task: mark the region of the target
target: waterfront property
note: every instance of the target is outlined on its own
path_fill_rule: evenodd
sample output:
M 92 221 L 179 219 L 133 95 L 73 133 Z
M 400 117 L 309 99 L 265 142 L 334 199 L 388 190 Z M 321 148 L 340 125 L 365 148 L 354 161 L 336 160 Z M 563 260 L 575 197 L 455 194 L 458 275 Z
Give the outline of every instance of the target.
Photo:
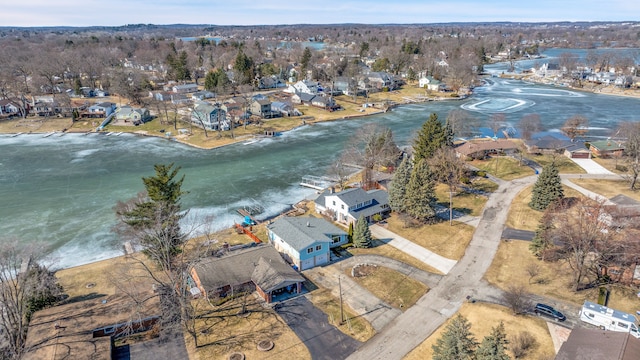
M 594 156 L 606 158 L 609 157 L 621 157 L 624 152 L 624 144 L 616 141 L 610 140 L 603 140 L 597 141 L 590 142 L 590 150 Z
M 149 291 L 133 296 L 129 294 L 117 294 L 110 296 L 99 296 L 86 300 L 48 308 L 34 313 L 30 322 L 25 347 L 26 353 L 22 358 L 27 360 L 52 359 L 112 359 L 112 353 L 114 349 L 114 339 L 149 330 L 157 323 L 160 318 L 159 295 Z M 163 358 L 162 354 L 154 354 L 159 358 Z
M 361 188 L 353 188 L 334 193 L 332 187 L 319 195 L 315 201 L 315 208 L 318 213 L 330 216 L 336 221 L 346 224 L 353 223 L 362 215 L 367 222 L 372 222 L 374 215 L 386 216 L 391 210 L 388 204 L 388 195 L 386 191 L 382 190 L 372 190 L 366 191 Z
M 195 295 L 200 293 L 210 300 L 220 297 L 232 296 L 237 293 L 255 290 L 267 303 L 273 302 L 278 294 L 291 293 L 300 293 L 304 279 L 288 264 L 283 260 L 281 256 L 272 245 L 262 244 L 231 251 L 223 251 L 222 255 L 209 258 L 194 266 L 190 272 L 190 281 L 193 287 L 191 292 Z
M 133 108 L 130 106 L 122 106 L 116 111 L 114 125 L 138 125 L 150 121 L 151 117 L 148 109 L 144 108 Z
M 283 217 L 266 226 L 269 240 L 275 247 L 279 251 L 284 254 L 286 259 L 302 271 L 316 266 L 325 264 L 330 261 L 330 248 L 342 245 L 348 243 L 348 235 L 347 233 L 324 219 L 311 217 Z
M 511 151 L 517 149 L 517 145 L 512 141 L 504 139 L 499 139 L 495 140 L 480 140 L 468 141 L 457 146 L 455 150 L 458 157 L 468 157 L 482 159 L 492 153 Z

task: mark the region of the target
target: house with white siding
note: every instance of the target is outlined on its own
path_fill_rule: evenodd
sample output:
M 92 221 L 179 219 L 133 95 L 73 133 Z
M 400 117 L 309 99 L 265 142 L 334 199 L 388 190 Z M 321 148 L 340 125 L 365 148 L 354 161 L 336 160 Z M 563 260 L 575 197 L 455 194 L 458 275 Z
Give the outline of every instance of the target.
M 348 234 L 344 231 L 331 223 L 321 218 L 307 217 L 282 217 L 267 226 L 267 233 L 269 241 L 284 257 L 288 261 L 293 264 L 301 271 L 325 264 L 330 261 L 330 248 L 342 245 L 348 243 Z
M 336 221 L 347 224 L 355 222 L 361 216 L 370 223 L 373 219 L 374 215 L 386 216 L 391 210 L 388 204 L 388 193 L 383 190 L 374 190 L 366 191 L 361 188 L 352 188 L 336 193 L 330 188 L 318 196 L 315 201 L 315 208 L 318 213 L 330 216 Z

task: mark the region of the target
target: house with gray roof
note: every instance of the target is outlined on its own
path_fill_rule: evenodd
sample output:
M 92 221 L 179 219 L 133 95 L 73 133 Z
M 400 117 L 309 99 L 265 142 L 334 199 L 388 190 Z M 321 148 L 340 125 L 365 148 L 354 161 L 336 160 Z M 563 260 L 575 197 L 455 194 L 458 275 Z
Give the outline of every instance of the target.
M 284 260 L 280 254 L 272 245 L 262 244 L 231 251 L 222 251 L 221 255 L 209 258 L 197 264 L 191 269 L 189 281 L 193 287 L 199 289 L 191 293 L 202 293 L 206 298 L 210 299 L 232 295 L 236 292 L 255 288 L 256 292 L 268 303 L 276 300 L 276 296 L 285 293 L 300 293 L 305 279 L 288 264 Z
M 330 248 L 342 245 L 348 243 L 348 234 L 344 231 L 331 223 L 321 218 L 307 217 L 282 217 L 267 226 L 267 233 L 270 243 L 290 262 L 302 271 L 316 266 L 325 264 L 330 261 Z
M 315 201 L 315 208 L 318 213 L 330 216 L 336 221 L 347 224 L 354 222 L 362 215 L 366 221 L 371 222 L 374 215 L 386 216 L 391 210 L 388 203 L 388 193 L 383 190 L 372 190 L 366 191 L 361 188 L 352 188 L 336 193 L 330 188 L 318 196 Z

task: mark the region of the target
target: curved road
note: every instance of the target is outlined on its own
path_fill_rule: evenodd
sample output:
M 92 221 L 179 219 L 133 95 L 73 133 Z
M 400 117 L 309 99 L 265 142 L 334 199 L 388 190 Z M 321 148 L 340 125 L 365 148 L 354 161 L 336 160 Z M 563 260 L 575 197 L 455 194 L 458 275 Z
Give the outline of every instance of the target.
M 515 196 L 525 187 L 534 183 L 538 176 L 531 176 L 509 182 L 501 182 L 497 190 L 489 197 L 478 226 L 464 256 L 445 277 L 413 306 L 390 322 L 385 328 L 356 351 L 347 359 L 360 360 L 371 360 L 375 359 L 386 360 L 401 359 L 414 348 L 420 344 L 459 309 L 468 296 L 476 297 L 478 286 L 482 286 L 482 278 L 491 264 L 497 250 L 510 205 Z

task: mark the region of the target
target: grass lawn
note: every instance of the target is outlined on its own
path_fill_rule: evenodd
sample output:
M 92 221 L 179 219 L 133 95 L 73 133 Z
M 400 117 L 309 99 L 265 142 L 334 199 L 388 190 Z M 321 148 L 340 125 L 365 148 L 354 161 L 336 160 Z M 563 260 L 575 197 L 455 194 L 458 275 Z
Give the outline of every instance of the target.
M 265 308 L 251 295 L 247 302 L 247 308 L 249 315 L 245 317 L 237 315 L 242 305 L 242 297 L 232 300 L 218 307 L 211 306 L 203 299 L 196 300 L 196 305 L 201 318 L 197 320 L 196 327 L 198 334 L 198 348 L 194 347 L 193 341 L 190 335 L 184 335 L 191 352 L 195 352 L 196 358 L 200 360 L 217 359 L 226 359 L 231 352 L 242 352 L 247 359 L 276 359 L 290 357 L 298 359 L 311 359 L 310 353 L 304 344 L 284 322 L 275 311 L 270 308 Z M 259 351 L 256 344 L 263 340 L 272 340 L 275 348 L 267 352 Z
M 534 161 L 543 167 L 549 164 L 555 160 L 555 163 L 558 168 L 560 174 L 578 174 L 587 173 L 584 169 L 568 158 L 562 155 L 558 156 L 544 155 L 530 155 L 526 157 Z
M 523 230 L 535 231 L 543 214 L 544 213 L 530 208 L 528 204 L 531 200 L 531 194 L 533 186 L 529 186 L 521 191 L 514 199 L 511 204 L 505 225 L 507 227 Z M 580 193 L 573 189 L 563 185 L 565 197 L 581 197 Z
M 484 206 L 488 200 L 486 196 L 469 193 L 462 191 L 457 191 L 452 198 L 453 210 L 472 216 L 479 216 L 482 212 Z M 448 209 L 450 204 L 449 201 L 449 186 L 440 183 L 436 188 L 436 193 L 438 204 Z
M 471 240 L 475 228 L 466 224 L 453 221 L 453 226 L 449 225 L 449 221 L 444 221 L 434 224 L 424 225 L 417 227 L 405 227 L 404 223 L 395 213 L 388 220 L 388 229 L 393 232 L 431 251 L 449 259 L 458 260 L 464 255 L 466 248 Z
M 626 159 L 622 158 L 623 159 L 612 157 L 613 158 L 592 157 L 592 160 L 604 167 L 610 171 L 611 171 L 618 174 L 624 174 L 624 173 L 616 169 L 616 165 L 625 165 Z
M 344 324 L 340 325 L 340 301 L 331 294 L 331 290 L 323 288 L 319 288 L 310 292 L 309 300 L 328 316 L 329 323 L 335 326 L 344 333 L 361 342 L 365 342 L 375 335 L 375 330 L 363 317 L 359 316 L 347 305 L 343 302 L 343 307 L 344 315 L 346 320 Z
M 491 266 L 485 274 L 485 279 L 492 284 L 500 288 L 505 289 L 512 285 L 521 285 L 526 286 L 528 291 L 532 293 L 580 305 L 586 300 L 597 302 L 598 289 L 594 288 L 575 292 L 571 290 L 571 274 L 567 264 L 562 262 L 543 262 L 532 255 L 528 248 L 529 242 L 523 241 L 509 241 L 500 243 L 498 251 Z M 616 309 L 634 314 L 638 307 L 638 299 L 632 289 L 613 285 L 608 306 Z M 540 274 L 531 279 L 526 269 L 533 264 L 537 264 Z
M 640 191 L 633 191 L 629 189 L 629 182 L 623 180 L 617 181 L 613 180 L 595 179 L 571 179 L 572 182 L 580 186 L 597 193 L 607 198 L 611 198 L 621 194 L 629 197 L 638 201 L 640 201 Z
M 505 156 L 500 156 L 496 157 L 492 157 L 487 160 L 474 160 L 470 162 L 470 164 L 494 176 L 507 181 L 532 175 L 534 175 L 534 170 L 527 166 L 521 165 L 519 161 L 513 158 Z
M 478 303 L 464 303 L 458 313 L 467 318 L 471 324 L 471 331 L 474 335 L 476 341 L 481 342 L 484 336 L 489 335 L 492 327 L 496 326 L 502 321 L 505 327 L 505 331 L 508 339 L 513 336 L 525 331 L 530 333 L 536 339 L 536 344 L 528 354 L 520 359 L 528 359 L 533 360 L 553 358 L 554 354 L 552 339 L 545 321 L 537 317 L 523 316 L 514 316 L 510 309 L 498 305 Z M 432 347 L 442 335 L 448 322 L 444 324 L 422 343 L 409 353 L 403 360 L 414 360 L 431 359 L 433 355 Z
M 417 300 L 425 294 L 428 290 L 427 286 L 397 271 L 385 267 L 377 266 L 367 266 L 368 271 L 366 275 L 361 277 L 353 277 L 353 279 L 368 290 L 377 297 L 392 306 L 403 311 L 414 305 Z M 351 269 L 347 269 L 344 274 L 351 277 Z
M 371 248 L 350 248 L 346 250 L 353 255 L 378 255 L 383 256 L 400 261 L 419 269 L 431 273 L 443 275 L 442 272 L 434 268 L 396 248 L 377 239 L 373 239 Z

